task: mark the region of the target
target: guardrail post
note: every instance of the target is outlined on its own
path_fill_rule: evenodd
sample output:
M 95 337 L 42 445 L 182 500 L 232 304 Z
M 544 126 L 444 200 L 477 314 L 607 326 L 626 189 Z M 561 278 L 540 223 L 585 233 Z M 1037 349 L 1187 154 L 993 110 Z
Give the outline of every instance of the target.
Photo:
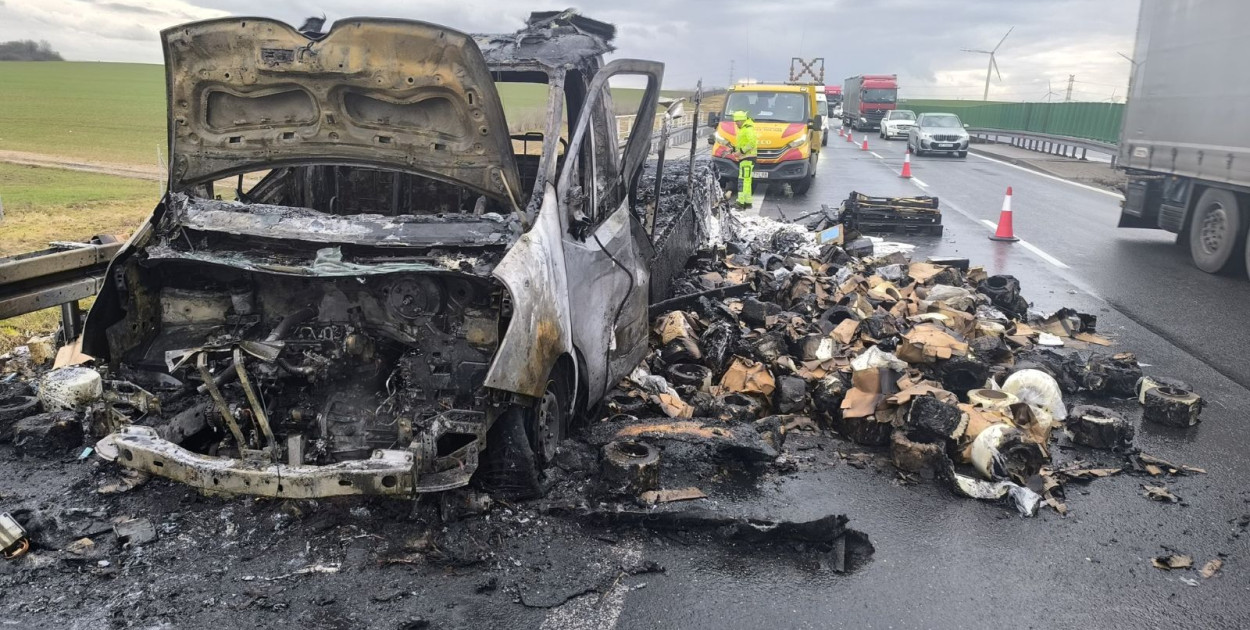
M 77 300 L 64 303 L 61 306 L 62 327 L 61 334 L 61 345 L 68 345 L 72 344 L 79 334 L 81 328 L 82 318 L 82 312 L 79 304 Z

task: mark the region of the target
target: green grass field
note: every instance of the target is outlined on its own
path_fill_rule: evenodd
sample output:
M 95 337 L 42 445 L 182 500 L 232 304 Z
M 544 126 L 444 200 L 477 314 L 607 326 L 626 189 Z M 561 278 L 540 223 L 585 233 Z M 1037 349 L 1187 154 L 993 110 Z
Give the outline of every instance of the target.
M 166 145 L 164 70 L 161 65 L 82 62 L 0 62 L 0 149 L 13 150 L 124 164 L 157 165 L 158 151 L 164 154 Z M 534 130 L 542 119 L 547 96 L 545 86 L 512 84 L 499 87 L 512 130 Z M 634 113 L 643 90 L 622 88 L 613 90 L 615 106 L 620 113 Z M 667 95 L 682 94 L 666 90 Z
M 164 80 L 162 67 L 157 65 L 83 62 L 0 62 L 0 143 L 0 149 L 16 150 L 110 162 L 156 165 L 158 146 L 163 153 L 165 147 Z
M 0 163 L 0 199 L 4 206 L 4 217 L 0 224 L 0 257 L 44 248 L 49 241 L 85 240 L 96 234 L 128 233 L 153 209 L 161 194 L 158 182 L 51 168 L 33 167 Z

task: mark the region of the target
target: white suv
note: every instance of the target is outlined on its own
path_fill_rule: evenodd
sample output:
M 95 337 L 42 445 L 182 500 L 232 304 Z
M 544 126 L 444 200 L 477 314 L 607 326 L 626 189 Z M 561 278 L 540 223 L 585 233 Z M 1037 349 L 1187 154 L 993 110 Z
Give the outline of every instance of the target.
M 925 113 L 920 115 L 915 123 L 908 131 L 908 146 L 916 156 L 922 156 L 928 153 L 949 153 L 961 158 L 966 157 L 968 151 L 970 139 L 968 132 L 957 115 L 950 113 Z
M 912 110 L 894 110 L 887 113 L 881 121 L 879 135 L 881 138 L 889 140 L 898 137 L 906 137 L 908 132 L 915 123 L 916 115 Z

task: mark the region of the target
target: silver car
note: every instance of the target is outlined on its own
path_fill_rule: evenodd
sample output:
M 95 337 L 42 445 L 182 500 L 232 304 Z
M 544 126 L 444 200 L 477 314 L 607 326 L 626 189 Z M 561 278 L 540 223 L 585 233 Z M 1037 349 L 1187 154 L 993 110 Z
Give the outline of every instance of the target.
M 966 157 L 969 145 L 969 135 L 958 116 L 951 113 L 925 113 L 918 116 L 915 124 L 908 132 L 908 147 L 915 155 L 920 156 L 930 153 L 952 153 L 962 158 Z
M 916 114 L 910 110 L 894 110 L 886 113 L 881 122 L 879 133 L 880 137 L 887 140 L 899 137 L 906 137 L 910 128 L 914 125 L 916 118 Z

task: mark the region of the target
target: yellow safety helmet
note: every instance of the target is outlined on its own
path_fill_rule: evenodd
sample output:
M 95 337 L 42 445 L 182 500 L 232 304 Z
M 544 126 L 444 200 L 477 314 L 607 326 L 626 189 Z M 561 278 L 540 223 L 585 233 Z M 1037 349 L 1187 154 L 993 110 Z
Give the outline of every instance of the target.
M 747 112 L 740 110 L 733 112 L 733 119 L 735 123 L 739 123 L 744 122 L 748 119 Z

